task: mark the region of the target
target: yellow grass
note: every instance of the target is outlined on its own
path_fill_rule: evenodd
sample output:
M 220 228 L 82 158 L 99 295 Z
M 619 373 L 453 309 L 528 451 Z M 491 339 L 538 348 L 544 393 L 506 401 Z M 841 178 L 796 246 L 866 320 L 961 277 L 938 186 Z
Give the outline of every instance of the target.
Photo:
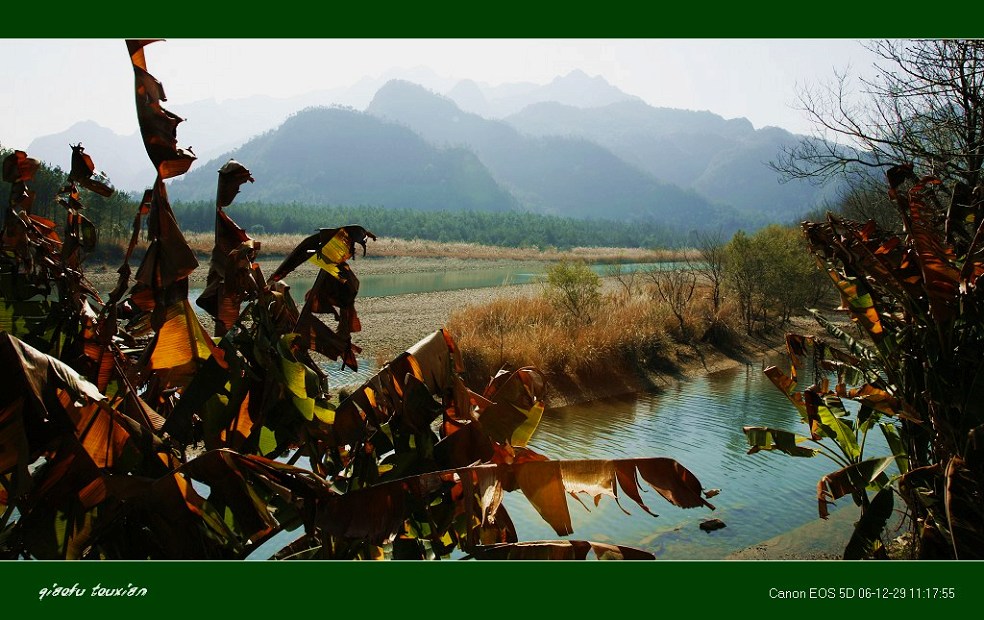
M 628 297 L 608 294 L 589 322 L 574 324 L 566 313 L 558 309 L 542 296 L 534 296 L 500 299 L 485 305 L 467 307 L 450 315 L 448 327 L 463 353 L 470 377 L 477 380 L 492 375 L 505 364 L 515 367 L 533 365 L 550 375 L 587 378 L 593 373 L 631 372 L 635 367 L 657 365 L 672 345 L 670 333 L 674 319 L 663 307 L 642 296 Z
M 636 248 L 573 248 L 569 250 L 526 248 L 510 248 L 475 244 L 389 238 L 381 238 L 374 242 L 370 241 L 367 252 L 370 256 L 393 257 L 530 260 L 556 261 L 563 260 L 582 260 L 588 262 L 653 262 L 682 260 L 693 252 L 688 250 L 655 250 Z M 299 234 L 266 234 L 255 237 L 261 242 L 263 255 L 286 255 L 307 236 Z M 185 236 L 192 248 L 199 254 L 209 254 L 213 245 L 213 233 L 189 232 Z
M 452 313 L 447 326 L 463 354 L 468 384 L 479 387 L 505 365 L 510 367 L 535 366 L 547 375 L 548 383 L 588 390 L 629 383 L 653 372 L 673 372 L 686 369 L 680 366 L 693 363 L 695 346 L 727 349 L 733 347 L 735 332 L 728 315 L 731 311 L 731 304 L 725 304 L 716 316 L 711 307 L 709 287 L 700 286 L 685 314 L 685 333 L 681 333 L 678 321 L 645 283 L 630 295 L 609 280 L 600 306 L 592 312 L 590 321 L 574 324 L 569 315 L 552 304 L 545 294 L 503 298 L 479 305 L 472 305 Z

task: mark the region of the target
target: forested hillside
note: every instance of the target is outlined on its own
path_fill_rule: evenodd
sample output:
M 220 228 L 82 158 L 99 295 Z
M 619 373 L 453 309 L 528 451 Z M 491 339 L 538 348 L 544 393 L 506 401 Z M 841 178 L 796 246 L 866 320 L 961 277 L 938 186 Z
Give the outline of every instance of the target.
M 515 209 L 517 205 L 512 196 L 497 184 L 474 155 L 465 149 L 433 147 L 409 129 L 354 110 L 337 108 L 309 108 L 292 116 L 280 127 L 255 138 L 224 156 L 210 162 L 197 163 L 191 172 L 170 186 L 171 198 L 177 201 L 209 200 L 213 197 L 216 172 L 230 156 L 247 164 L 258 182 L 242 188 L 242 199 L 277 204 L 291 203 L 316 204 L 383 205 L 390 208 L 475 210 L 498 211 Z

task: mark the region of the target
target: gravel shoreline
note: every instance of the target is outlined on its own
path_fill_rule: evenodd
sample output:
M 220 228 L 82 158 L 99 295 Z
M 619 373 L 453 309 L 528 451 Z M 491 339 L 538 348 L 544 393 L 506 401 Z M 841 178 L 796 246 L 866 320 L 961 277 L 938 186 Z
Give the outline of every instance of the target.
M 499 298 L 531 295 L 540 291 L 540 284 L 519 284 L 488 288 L 482 288 L 398 295 L 394 296 L 357 298 L 356 308 L 363 326 L 363 331 L 353 335 L 353 342 L 363 348 L 363 357 L 389 359 L 402 352 L 423 338 L 446 325 L 452 313 L 467 306 L 486 303 Z
M 857 507 L 849 505 L 832 512 L 826 521 L 818 518 L 799 527 L 731 554 L 724 559 L 729 561 L 780 560 L 842 560 L 844 549 L 852 535 L 855 521 L 859 515 Z

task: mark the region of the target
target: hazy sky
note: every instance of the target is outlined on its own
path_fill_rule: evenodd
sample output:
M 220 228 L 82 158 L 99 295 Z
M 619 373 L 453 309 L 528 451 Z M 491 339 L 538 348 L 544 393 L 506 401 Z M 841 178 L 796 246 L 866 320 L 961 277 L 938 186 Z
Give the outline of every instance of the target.
M 219 100 L 259 94 L 286 96 L 352 85 L 365 76 L 377 77 L 392 69 L 425 66 L 445 78 L 468 78 L 493 85 L 508 82 L 545 83 L 574 69 L 605 77 L 611 84 L 656 106 L 712 111 L 727 118 L 747 117 L 757 128 L 771 124 L 802 134 L 811 128 L 795 108 L 797 87 L 831 79 L 836 69 L 870 73 L 872 58 L 859 41 L 840 39 L 247 39 L 171 39 L 145 47 L 149 71 L 162 82 L 169 99 L 165 107 L 211 98 Z M 33 138 L 61 131 L 81 120 L 93 120 L 124 135 L 137 130 L 132 91 L 133 77 L 124 41 L 113 39 L 0 39 L 0 57 L 7 59 L 0 82 L 0 144 L 10 148 L 26 148 Z

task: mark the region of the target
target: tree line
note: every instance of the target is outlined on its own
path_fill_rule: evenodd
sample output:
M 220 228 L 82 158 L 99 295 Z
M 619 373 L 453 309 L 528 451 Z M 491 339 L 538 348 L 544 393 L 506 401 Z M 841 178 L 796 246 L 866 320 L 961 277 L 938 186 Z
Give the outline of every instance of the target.
M 686 246 L 686 236 L 674 229 L 656 222 L 628 222 L 616 220 L 588 220 L 515 211 L 502 212 L 395 209 L 378 206 L 279 204 L 252 202 L 236 206 L 237 221 L 253 234 L 305 234 L 322 227 L 327 223 L 364 222 L 367 228 L 384 237 L 467 243 L 511 247 L 530 247 L 568 249 L 574 247 L 616 247 L 639 248 L 676 247 Z M 93 221 L 103 242 L 123 242 L 140 199 L 137 195 L 119 191 L 106 198 L 82 188 L 87 217 Z M 32 184 L 34 199 L 33 213 L 63 225 L 65 212 L 56 202 L 57 194 L 68 174 L 58 166 L 42 162 Z M 214 204 L 210 201 L 174 203 L 175 216 L 185 230 L 199 232 L 211 231 L 214 226 Z M 0 196 L 10 195 L 10 184 L 0 181 Z M 13 152 L 0 145 L 0 158 Z
M 685 239 L 677 232 L 656 222 L 629 222 L 614 220 L 587 220 L 517 211 L 503 212 L 459 211 L 425 211 L 374 206 L 307 205 L 301 204 L 279 205 L 264 203 L 244 203 L 235 207 L 236 219 L 244 228 L 257 235 L 306 233 L 324 226 L 326 222 L 360 222 L 381 237 L 417 239 L 445 242 L 459 242 L 511 247 L 553 247 L 563 249 L 574 247 L 671 247 L 685 245 Z M 175 214 L 184 229 L 192 231 L 209 231 L 214 225 L 214 205 L 204 201 L 175 203 Z
M 92 221 L 103 240 L 120 240 L 126 235 L 136 209 L 137 197 L 121 191 L 114 191 L 110 196 L 105 197 L 84 188 L 79 188 L 80 200 L 84 205 L 85 215 Z M 53 221 L 61 228 L 65 221 L 65 209 L 57 203 L 58 192 L 65 186 L 69 174 L 59 166 L 41 162 L 32 180 L 31 191 L 34 196 L 31 213 Z M 4 199 L 10 195 L 11 184 L 0 179 L 0 196 Z M 4 159 L 13 152 L 0 144 L 0 160 Z

